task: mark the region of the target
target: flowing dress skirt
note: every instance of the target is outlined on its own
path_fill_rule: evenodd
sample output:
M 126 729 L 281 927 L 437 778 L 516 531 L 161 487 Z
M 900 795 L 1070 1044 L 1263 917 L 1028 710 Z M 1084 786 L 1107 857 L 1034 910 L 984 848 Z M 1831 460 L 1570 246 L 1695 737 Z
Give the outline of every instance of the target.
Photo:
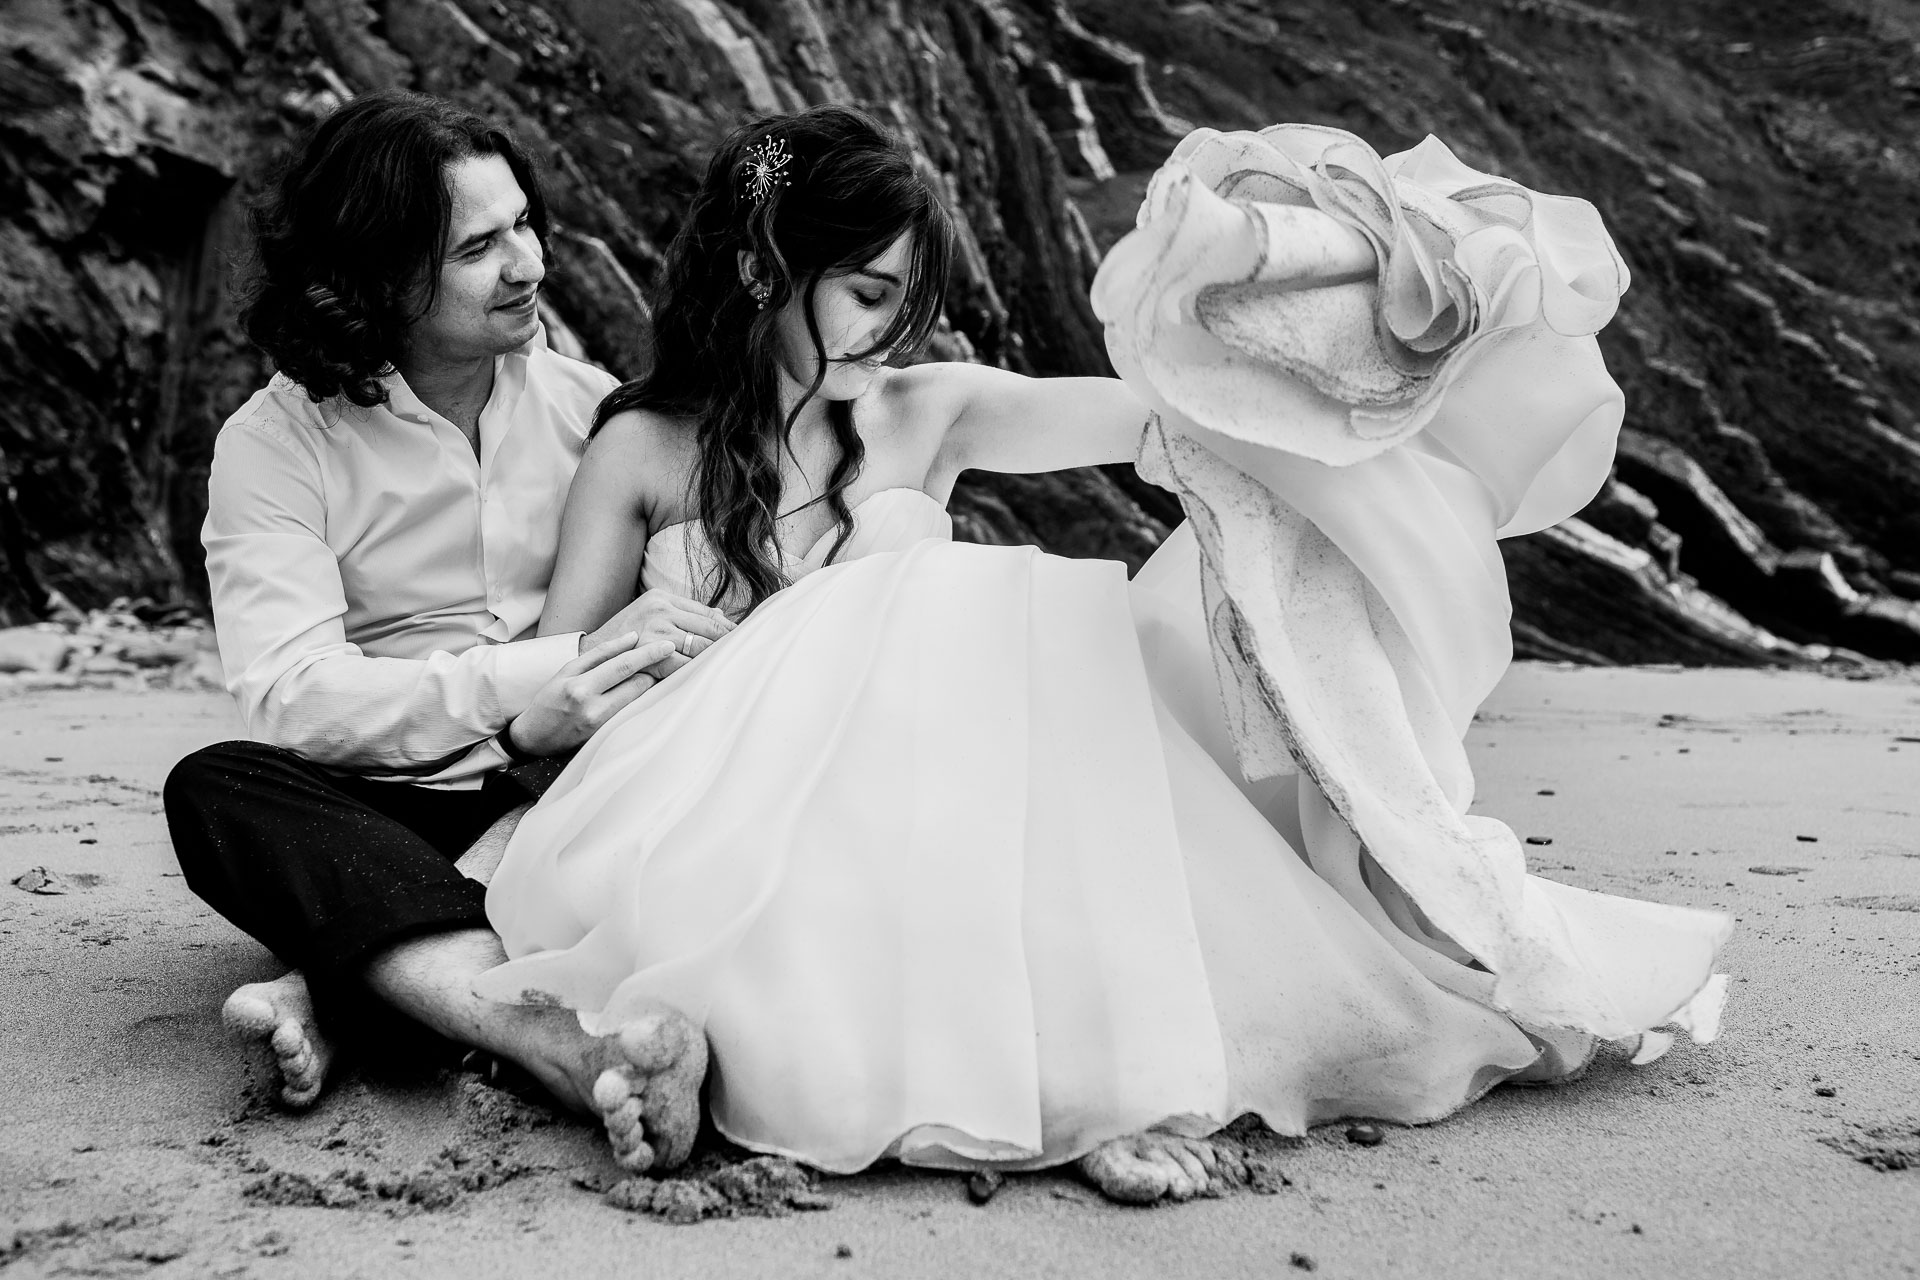
M 612 1027 L 660 1000 L 705 1026 L 713 1052 L 712 1113 L 721 1132 L 745 1146 L 848 1172 L 889 1154 L 920 1165 L 1029 1167 L 1067 1161 L 1102 1141 L 1160 1123 L 1204 1133 L 1250 1110 L 1284 1133 L 1348 1114 L 1415 1122 L 1439 1118 L 1543 1059 L 1542 1043 L 1490 1008 L 1437 986 L 1307 865 L 1281 830 L 1298 822 L 1291 777 L 1259 789 L 1236 785 L 1199 622 L 1180 601 L 1126 582 L 1122 565 L 928 539 L 811 574 L 596 735 L 520 827 L 489 893 L 489 912 L 514 959 L 480 983 L 495 998 L 563 1001 L 591 1027 Z M 1632 972 L 1651 1004 L 1677 1009 L 1706 978 L 1717 918 L 1644 931 Z

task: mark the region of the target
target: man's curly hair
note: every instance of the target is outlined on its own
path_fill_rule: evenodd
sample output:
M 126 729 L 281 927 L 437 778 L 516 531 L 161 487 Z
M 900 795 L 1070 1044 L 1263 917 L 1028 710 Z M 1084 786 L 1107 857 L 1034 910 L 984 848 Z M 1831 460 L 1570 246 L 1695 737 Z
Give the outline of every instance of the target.
M 447 167 L 469 157 L 497 155 L 506 160 L 527 199 L 529 221 L 544 245 L 549 222 L 533 164 L 509 132 L 469 111 L 428 95 L 383 91 L 355 98 L 315 126 L 279 168 L 249 212 L 255 250 L 238 287 L 241 324 L 252 341 L 316 402 L 339 395 L 365 408 L 386 402 L 381 378 L 394 370 L 410 326 L 435 305 L 451 215 L 451 197 L 444 177 Z

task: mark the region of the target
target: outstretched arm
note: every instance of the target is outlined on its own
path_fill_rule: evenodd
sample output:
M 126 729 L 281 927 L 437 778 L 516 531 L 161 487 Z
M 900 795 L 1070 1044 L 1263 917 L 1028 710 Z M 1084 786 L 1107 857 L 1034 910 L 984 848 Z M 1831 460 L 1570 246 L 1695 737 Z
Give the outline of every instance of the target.
M 937 493 L 964 469 L 1026 473 L 1135 460 L 1150 412 L 1119 379 L 1090 377 L 1031 378 L 992 367 L 956 363 L 922 365 L 907 371 L 927 397 L 927 412 L 916 419 L 947 423 L 928 488 Z M 1236 221 L 1252 216 L 1263 224 L 1264 236 L 1250 238 L 1245 273 L 1263 284 L 1292 288 L 1353 282 L 1371 277 L 1377 268 L 1374 251 L 1365 237 L 1316 210 L 1260 205 L 1254 212 L 1235 211 Z M 1150 262 L 1121 263 L 1125 270 L 1148 274 Z M 1255 244 L 1262 256 L 1251 256 Z
M 948 423 L 928 485 L 947 484 L 963 470 L 975 469 L 1011 473 L 1029 473 L 1134 460 L 1149 412 L 1118 379 L 1091 377 L 1032 378 L 997 368 L 959 363 L 923 365 L 910 370 L 939 402 L 938 415 Z

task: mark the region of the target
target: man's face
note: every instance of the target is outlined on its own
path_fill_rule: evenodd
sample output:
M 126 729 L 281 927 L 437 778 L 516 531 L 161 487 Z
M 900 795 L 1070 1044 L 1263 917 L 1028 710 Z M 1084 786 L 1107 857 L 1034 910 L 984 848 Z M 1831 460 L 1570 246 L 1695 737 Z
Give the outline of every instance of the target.
M 544 270 L 541 246 L 528 220 L 528 202 L 505 159 L 495 154 L 457 160 L 444 171 L 452 206 L 445 253 L 439 267 L 439 293 L 433 309 L 408 329 L 408 361 L 463 362 L 490 358 L 517 349 L 533 337 L 538 321 L 536 301 Z

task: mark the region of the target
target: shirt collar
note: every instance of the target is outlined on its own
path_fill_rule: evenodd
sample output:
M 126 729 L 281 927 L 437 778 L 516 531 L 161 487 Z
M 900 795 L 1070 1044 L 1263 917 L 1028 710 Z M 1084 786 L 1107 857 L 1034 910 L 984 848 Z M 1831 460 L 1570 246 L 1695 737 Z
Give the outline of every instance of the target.
M 431 420 L 432 412 L 416 395 L 397 368 L 380 379 L 388 394 L 386 407 L 389 412 L 405 421 L 425 423 Z M 495 358 L 494 377 L 494 394 L 498 393 L 510 361 L 523 366 L 549 349 L 544 323 L 538 323 L 532 337 L 524 344 Z

